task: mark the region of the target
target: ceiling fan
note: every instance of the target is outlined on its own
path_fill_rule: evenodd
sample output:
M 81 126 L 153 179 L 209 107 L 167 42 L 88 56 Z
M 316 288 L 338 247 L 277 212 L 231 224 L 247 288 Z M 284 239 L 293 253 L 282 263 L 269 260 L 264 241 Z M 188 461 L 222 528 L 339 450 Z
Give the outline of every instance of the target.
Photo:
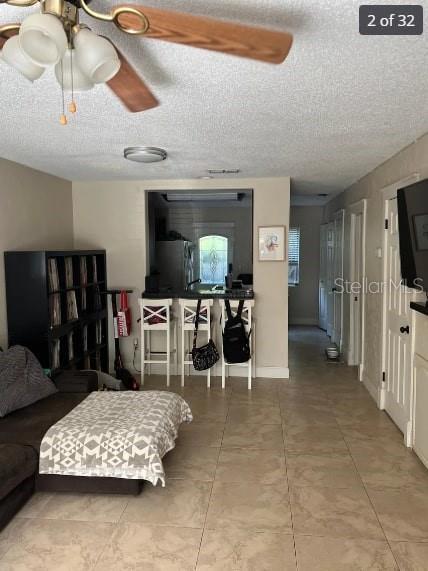
M 276 64 L 282 63 L 289 53 L 293 39 L 289 33 L 248 26 L 205 17 L 131 4 L 120 5 L 111 9 L 110 13 L 98 13 L 90 7 L 91 0 L 0 0 L 0 4 L 25 7 L 40 3 L 40 13 L 31 14 L 20 24 L 9 24 L 0 26 L 0 50 L 2 47 L 2 59 L 32 81 L 37 80 L 48 66 L 55 65 L 55 74 L 64 91 L 72 91 L 72 102 L 69 110 L 75 113 L 74 91 L 88 90 L 97 83 L 106 83 L 130 112 L 140 112 L 156 107 L 159 103 L 148 87 L 118 49 L 114 47 L 110 40 L 94 33 L 85 25 L 80 23 L 79 14 L 81 10 L 95 19 L 114 23 L 120 30 L 128 34 L 147 37 Z M 60 121 L 66 125 L 65 109 Z

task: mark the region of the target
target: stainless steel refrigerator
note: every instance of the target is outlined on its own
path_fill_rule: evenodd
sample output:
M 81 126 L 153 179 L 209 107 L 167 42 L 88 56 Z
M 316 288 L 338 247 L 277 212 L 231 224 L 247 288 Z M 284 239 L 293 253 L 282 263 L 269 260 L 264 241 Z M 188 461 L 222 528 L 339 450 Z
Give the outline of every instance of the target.
M 194 273 L 194 257 L 195 247 L 194 242 L 179 240 L 173 241 L 156 241 L 156 251 L 155 256 L 157 269 L 159 273 L 159 283 L 161 288 L 170 288 L 174 291 L 181 291 L 185 289 L 188 283 L 192 282 L 195 278 Z

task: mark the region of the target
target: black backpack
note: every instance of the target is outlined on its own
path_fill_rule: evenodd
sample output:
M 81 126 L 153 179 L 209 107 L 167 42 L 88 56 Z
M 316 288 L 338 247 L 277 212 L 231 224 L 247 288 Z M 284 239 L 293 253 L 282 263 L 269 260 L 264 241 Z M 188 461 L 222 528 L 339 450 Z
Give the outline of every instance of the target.
M 247 362 L 251 357 L 250 340 L 251 330 L 247 335 L 244 322 L 242 318 L 242 313 L 244 305 L 244 300 L 240 300 L 236 316 L 233 316 L 231 309 L 229 300 L 225 299 L 225 304 L 227 315 L 227 320 L 224 326 L 223 337 L 223 351 L 224 357 L 227 363 L 242 363 Z

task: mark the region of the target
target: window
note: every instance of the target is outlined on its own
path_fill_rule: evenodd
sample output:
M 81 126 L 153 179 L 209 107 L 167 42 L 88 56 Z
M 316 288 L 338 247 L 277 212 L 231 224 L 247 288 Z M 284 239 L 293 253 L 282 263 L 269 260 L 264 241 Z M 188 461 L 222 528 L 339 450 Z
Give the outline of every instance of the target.
M 289 285 L 295 286 L 299 284 L 299 276 L 300 254 L 300 227 L 292 227 L 289 231 L 289 262 L 288 281 Z
M 199 262 L 200 278 L 202 283 L 211 284 L 223 284 L 228 270 L 228 238 L 216 235 L 210 235 L 199 238 Z

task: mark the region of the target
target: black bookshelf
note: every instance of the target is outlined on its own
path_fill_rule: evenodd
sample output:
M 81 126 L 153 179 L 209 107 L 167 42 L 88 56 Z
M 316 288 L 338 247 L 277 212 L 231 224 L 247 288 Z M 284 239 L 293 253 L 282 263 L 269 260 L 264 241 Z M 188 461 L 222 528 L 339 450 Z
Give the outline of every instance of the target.
M 108 372 L 109 361 L 108 350 L 108 330 L 107 297 L 104 293 L 107 289 L 106 253 L 102 250 L 72 251 L 25 251 L 8 252 L 4 253 L 8 330 L 8 346 L 19 344 L 28 347 L 37 357 L 44 368 L 51 370 L 53 375 L 60 370 L 69 369 L 95 369 Z

